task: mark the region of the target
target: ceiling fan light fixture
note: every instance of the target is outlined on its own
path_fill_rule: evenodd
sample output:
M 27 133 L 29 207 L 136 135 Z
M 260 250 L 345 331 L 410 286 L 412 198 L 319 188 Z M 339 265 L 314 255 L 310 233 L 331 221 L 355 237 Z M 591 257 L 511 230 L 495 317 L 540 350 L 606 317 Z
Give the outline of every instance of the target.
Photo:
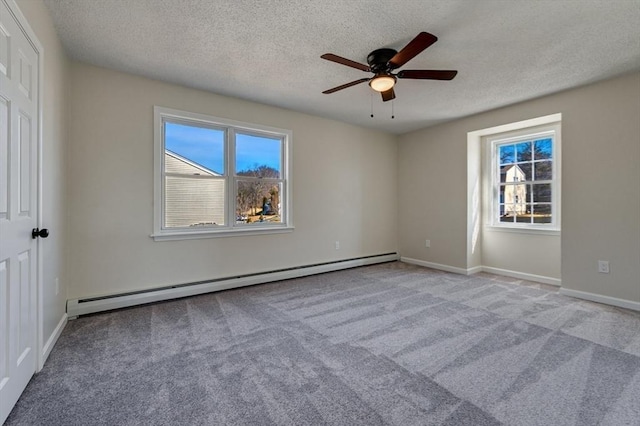
M 438 40 L 436 36 L 425 32 L 421 32 L 403 48 L 399 51 L 389 48 L 382 48 L 372 51 L 367 57 L 367 65 L 329 53 L 321 55 L 321 58 L 333 62 L 363 71 L 373 73 L 372 77 L 359 79 L 324 91 L 321 93 L 330 94 L 368 81 L 368 83 L 372 90 L 381 93 L 383 102 L 392 101 L 395 97 L 394 87 L 397 79 L 430 80 L 452 80 L 458 72 L 454 70 L 401 70 L 396 75 L 393 71 L 400 68 Z
M 387 74 L 379 74 L 372 78 L 369 82 L 370 87 L 374 90 L 378 92 L 385 92 L 389 90 L 395 86 L 396 79 L 393 75 Z

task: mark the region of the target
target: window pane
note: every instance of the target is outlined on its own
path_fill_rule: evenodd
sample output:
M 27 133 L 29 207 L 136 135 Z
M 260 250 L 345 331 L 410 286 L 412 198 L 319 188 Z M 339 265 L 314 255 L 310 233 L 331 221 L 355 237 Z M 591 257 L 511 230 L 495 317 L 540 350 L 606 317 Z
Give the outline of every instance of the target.
M 216 175 L 221 175 L 225 173 L 224 164 L 224 138 L 225 134 L 224 130 L 206 128 L 168 122 L 164 122 L 165 151 L 177 158 L 181 159 L 184 164 L 197 167 L 204 168 L 206 173 L 211 172 Z
M 523 164 L 519 164 L 518 166 L 520 170 L 519 173 L 518 171 L 520 177 L 520 181 L 531 181 L 532 179 L 532 164 L 530 163 L 527 163 Z
M 184 177 L 176 177 L 166 176 L 165 181 L 165 228 L 207 226 L 224 225 L 224 214 L 225 184 L 224 179 L 215 179 Z
M 531 221 L 531 211 L 532 209 L 531 204 L 518 204 L 517 206 L 516 204 L 517 211 L 516 222 L 521 223 L 530 223 Z
M 282 223 L 282 207 L 283 185 L 281 182 L 275 183 L 254 179 L 252 180 L 237 180 L 237 186 L 238 190 L 236 200 L 236 223 L 259 223 L 263 222 Z
M 536 140 L 534 144 L 534 155 L 536 160 L 545 159 L 552 159 L 552 138 L 544 138 L 546 139 Z
M 531 164 L 519 164 L 517 165 L 510 165 L 502 167 L 500 173 L 500 182 L 522 182 L 527 180 L 531 180 Z
M 282 141 L 278 138 L 272 138 L 236 133 L 236 174 L 239 176 L 245 176 L 275 178 L 281 178 Z
M 499 147 L 500 164 L 507 164 L 514 163 L 515 161 L 515 146 L 513 145 L 503 145 Z
M 500 215 L 499 213 L 500 218 L 500 222 L 513 222 L 515 218 L 515 215 L 509 212 L 509 209 L 503 204 L 501 204 L 500 207 Z
M 532 157 L 532 142 L 524 142 L 516 144 L 516 162 L 530 161 Z
M 501 185 L 500 190 L 500 202 L 508 205 L 516 203 L 523 203 L 528 201 L 527 186 L 526 184 L 519 184 L 515 185 Z
M 533 200 L 534 203 L 547 202 L 551 202 L 551 198 L 552 192 L 551 184 L 532 184 Z
M 504 144 L 494 144 L 492 155 L 496 158 L 492 172 L 499 181 L 494 188 L 493 197 L 494 209 L 498 210 L 493 220 L 506 225 L 512 223 L 516 223 L 524 226 L 535 223 L 552 224 L 551 209 L 555 195 L 554 168 L 553 162 L 555 143 L 554 135 L 548 134 L 548 136 L 522 136 Z
M 522 203 L 510 203 L 504 205 L 504 215 L 507 216 L 518 216 L 526 213 L 526 204 Z
M 552 161 L 543 161 L 534 163 L 535 169 L 535 180 L 552 180 Z
M 550 204 L 543 204 L 539 205 L 534 205 L 533 208 L 534 208 L 533 215 L 534 223 L 551 223 L 552 219 L 551 206 Z

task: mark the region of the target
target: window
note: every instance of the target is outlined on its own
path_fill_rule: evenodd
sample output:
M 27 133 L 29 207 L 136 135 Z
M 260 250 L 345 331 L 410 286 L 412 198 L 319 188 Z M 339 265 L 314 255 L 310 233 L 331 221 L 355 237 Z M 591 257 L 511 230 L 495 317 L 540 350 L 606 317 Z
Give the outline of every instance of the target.
M 155 181 L 154 206 L 155 217 L 153 238 L 157 240 L 195 238 L 288 231 L 292 229 L 290 190 L 290 159 L 291 131 L 277 129 L 159 107 L 154 107 Z
M 522 132 L 517 135 L 503 135 L 489 138 L 491 181 L 491 218 L 490 222 L 492 226 L 530 229 L 559 230 L 559 202 L 560 198 L 559 171 L 559 126 L 555 125 Z

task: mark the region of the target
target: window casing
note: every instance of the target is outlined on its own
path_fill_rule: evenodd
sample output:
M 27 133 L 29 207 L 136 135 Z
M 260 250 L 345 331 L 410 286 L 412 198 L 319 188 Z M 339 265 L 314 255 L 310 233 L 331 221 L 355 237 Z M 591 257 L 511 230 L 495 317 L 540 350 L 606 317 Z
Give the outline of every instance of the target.
M 541 127 L 488 138 L 489 160 L 488 169 L 491 173 L 490 182 L 490 212 L 489 225 L 495 228 L 548 231 L 560 231 L 560 128 L 558 124 Z
M 291 207 L 291 131 L 229 120 L 206 115 L 175 110 L 156 106 L 154 110 L 154 230 L 152 237 L 156 240 L 204 238 L 223 236 L 286 232 L 293 230 Z

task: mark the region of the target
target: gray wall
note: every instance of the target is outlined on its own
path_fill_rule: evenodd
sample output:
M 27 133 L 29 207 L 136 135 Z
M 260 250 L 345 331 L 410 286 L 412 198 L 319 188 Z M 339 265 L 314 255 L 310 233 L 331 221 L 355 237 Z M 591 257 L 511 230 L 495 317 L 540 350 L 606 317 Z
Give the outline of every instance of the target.
M 469 240 L 467 236 L 467 133 L 479 130 L 556 113 L 562 113 L 562 229 L 561 234 L 562 286 L 569 289 L 640 302 L 640 73 L 635 73 L 617 78 L 447 123 L 401 136 L 398 148 L 399 188 L 399 245 L 402 256 L 466 269 L 477 265 L 478 255 L 468 256 Z M 534 274 L 553 276 L 557 274 L 546 263 L 526 272 Z M 610 260 L 612 273 L 606 275 L 597 273 L 597 260 Z M 431 249 L 423 247 L 426 238 L 431 238 Z M 531 267 L 515 263 L 509 269 Z
M 71 230 L 67 253 L 73 266 L 70 270 L 69 298 L 109 294 L 263 271 L 321 262 L 397 251 L 397 145 L 395 136 L 296 112 L 204 92 L 78 63 L 72 63 L 70 139 L 68 164 L 69 222 Z M 153 217 L 153 105 L 293 130 L 293 212 L 295 229 L 292 233 L 180 241 L 155 241 L 151 238 Z M 335 250 L 336 240 L 340 241 L 340 250 Z

